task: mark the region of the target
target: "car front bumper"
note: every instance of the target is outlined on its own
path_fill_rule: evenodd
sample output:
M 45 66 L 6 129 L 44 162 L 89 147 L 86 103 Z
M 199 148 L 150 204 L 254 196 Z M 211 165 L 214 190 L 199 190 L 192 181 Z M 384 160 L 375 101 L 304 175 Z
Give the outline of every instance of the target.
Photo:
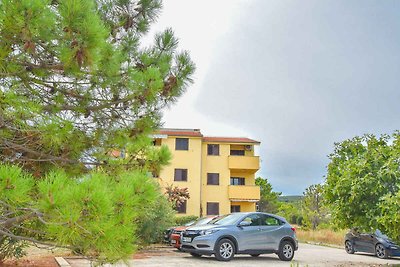
M 396 257 L 400 257 L 400 249 L 396 249 L 390 248 L 388 249 L 389 253 L 389 256 Z
M 196 254 L 206 255 L 210 255 L 214 253 L 214 248 L 216 240 L 212 235 L 208 235 L 204 236 L 198 236 L 192 239 L 191 242 L 183 241 L 181 238 L 181 250 L 185 252 L 198 253 Z
M 180 240 L 180 234 L 176 234 L 174 233 L 172 234 L 171 235 L 170 239 L 171 243 L 170 241 L 171 246 L 174 246 L 176 248 L 180 248 L 181 245 Z

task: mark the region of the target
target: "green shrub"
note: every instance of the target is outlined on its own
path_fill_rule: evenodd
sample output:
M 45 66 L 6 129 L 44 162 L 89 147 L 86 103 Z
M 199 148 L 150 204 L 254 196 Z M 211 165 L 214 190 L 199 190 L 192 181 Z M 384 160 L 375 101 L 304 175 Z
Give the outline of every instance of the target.
M 164 231 L 174 223 L 174 216 L 175 212 L 172 208 L 170 203 L 164 195 L 160 195 L 157 201 L 154 202 L 152 206 L 147 209 L 145 213 L 141 215 L 139 219 L 137 224 L 136 235 L 138 238 L 138 243 L 141 245 L 146 245 L 154 243 L 159 243 L 163 241 Z

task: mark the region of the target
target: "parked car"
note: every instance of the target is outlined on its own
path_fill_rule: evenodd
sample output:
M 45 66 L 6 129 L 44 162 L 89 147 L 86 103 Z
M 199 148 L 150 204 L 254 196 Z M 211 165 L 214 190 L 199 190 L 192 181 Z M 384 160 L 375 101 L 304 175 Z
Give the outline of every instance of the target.
M 176 227 L 171 227 L 165 230 L 164 233 L 164 242 L 170 244 L 171 242 L 171 235 L 173 232 L 173 230 L 179 227 L 182 227 L 180 226 L 174 226 Z M 190 226 L 194 224 L 195 223 L 195 219 L 194 221 L 191 221 L 185 224 L 185 226 Z
M 374 254 L 378 257 L 384 259 L 393 256 L 400 256 L 400 246 L 392 241 L 389 237 L 383 234 L 380 230 L 376 230 L 374 234 L 368 233 L 359 233 L 356 227 L 349 232 L 345 235 L 345 249 L 347 253 L 352 254 L 356 252 L 364 252 Z
M 189 252 L 193 257 L 201 257 L 201 255 L 215 255 L 216 259 L 220 261 L 228 261 L 232 259 L 235 254 L 249 254 L 255 258 L 261 254 L 276 253 L 282 261 L 290 261 L 294 257 L 294 253 L 298 248 L 298 242 L 295 233 L 295 229 L 284 218 L 272 214 L 257 212 L 239 212 L 222 216 L 211 223 L 206 225 L 188 227 L 182 234 L 181 239 L 182 243 L 181 250 L 185 252 Z
M 181 242 L 181 233 L 189 227 L 192 226 L 196 226 L 203 225 L 208 223 L 214 219 L 218 217 L 219 216 L 208 216 L 206 217 L 202 217 L 195 221 L 190 225 L 181 226 L 177 227 L 172 231 L 170 239 L 170 244 L 176 248 L 180 250 Z

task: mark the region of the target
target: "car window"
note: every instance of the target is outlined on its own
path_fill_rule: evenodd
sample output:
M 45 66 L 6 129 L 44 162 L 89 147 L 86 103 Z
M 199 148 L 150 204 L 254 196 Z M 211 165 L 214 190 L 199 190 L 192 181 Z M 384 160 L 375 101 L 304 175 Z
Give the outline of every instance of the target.
M 241 221 L 245 221 L 250 223 L 249 227 L 250 226 L 257 226 L 261 225 L 261 219 L 260 215 L 256 214 L 252 214 L 246 217 Z
M 232 213 L 234 214 L 230 214 L 218 217 L 210 222 L 209 223 L 209 224 L 224 225 L 232 225 L 237 223 L 237 222 L 243 215 L 239 213 Z
M 264 215 L 261 221 L 262 223 L 262 225 L 271 226 L 276 226 L 281 225 L 281 221 L 278 219 L 274 217 L 270 216 Z

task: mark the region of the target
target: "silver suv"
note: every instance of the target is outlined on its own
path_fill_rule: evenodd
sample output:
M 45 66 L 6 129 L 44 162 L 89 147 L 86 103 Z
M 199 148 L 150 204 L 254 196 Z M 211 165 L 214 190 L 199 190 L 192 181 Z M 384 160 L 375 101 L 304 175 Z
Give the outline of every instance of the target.
M 190 227 L 181 233 L 182 251 L 188 252 L 195 257 L 201 257 L 201 255 L 210 255 L 214 254 L 217 260 L 224 261 L 230 261 L 234 256 L 234 254 L 249 254 L 255 258 L 261 254 L 276 253 L 282 261 L 291 261 L 294 255 L 294 251 L 298 249 L 298 242 L 295 234 L 295 230 L 284 218 L 270 214 L 258 212 L 234 213 L 219 217 L 206 225 Z

